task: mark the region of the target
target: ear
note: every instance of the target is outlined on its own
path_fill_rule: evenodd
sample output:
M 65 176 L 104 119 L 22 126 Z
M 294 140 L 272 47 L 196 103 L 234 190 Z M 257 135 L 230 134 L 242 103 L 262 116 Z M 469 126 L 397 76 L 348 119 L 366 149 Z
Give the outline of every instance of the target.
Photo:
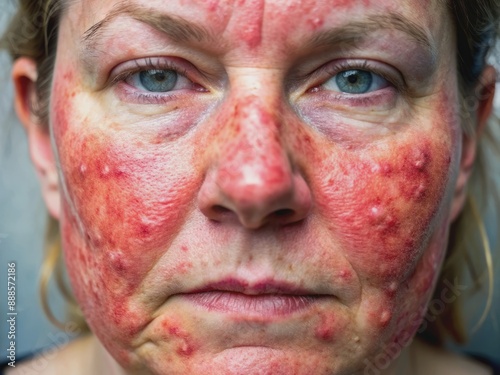
M 474 134 L 463 134 L 462 141 L 462 152 L 455 192 L 451 212 L 451 221 L 455 220 L 463 209 L 467 194 L 467 185 L 475 163 L 478 144 L 478 142 L 485 128 L 493 109 L 496 79 L 496 71 L 492 66 L 488 65 L 484 70 L 479 79 L 475 89 L 471 95 L 475 95 L 477 102 L 475 110 L 470 113 L 474 127 Z
M 36 86 L 37 76 L 37 67 L 35 61 L 29 58 L 21 57 L 16 60 L 13 65 L 12 76 L 14 87 L 14 99 L 16 112 L 27 133 L 30 155 L 40 181 L 42 190 L 43 197 L 49 212 L 54 218 L 59 219 L 60 211 L 60 193 L 58 183 L 58 177 L 55 157 L 51 146 L 49 124 L 41 124 L 34 111 L 37 104 Z

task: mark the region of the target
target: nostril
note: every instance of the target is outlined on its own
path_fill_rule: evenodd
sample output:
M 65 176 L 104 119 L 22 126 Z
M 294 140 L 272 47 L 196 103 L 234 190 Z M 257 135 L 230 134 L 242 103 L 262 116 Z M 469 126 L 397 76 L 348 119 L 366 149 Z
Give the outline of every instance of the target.
M 290 209 L 280 209 L 278 210 L 277 210 L 273 213 L 275 217 L 279 217 L 281 218 L 289 216 L 293 216 L 294 214 L 294 210 Z
M 212 208 L 213 212 L 217 214 L 225 214 L 231 211 L 227 208 L 223 206 L 219 205 L 214 205 Z

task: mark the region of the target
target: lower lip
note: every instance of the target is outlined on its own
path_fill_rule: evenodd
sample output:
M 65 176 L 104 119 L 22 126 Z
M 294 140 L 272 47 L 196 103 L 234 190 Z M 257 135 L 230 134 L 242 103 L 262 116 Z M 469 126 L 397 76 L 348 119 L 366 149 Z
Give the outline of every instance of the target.
M 210 291 L 184 295 L 187 299 L 208 310 L 226 313 L 236 313 L 240 315 L 251 317 L 263 317 L 267 318 L 285 316 L 289 315 L 311 308 L 319 299 L 319 297 L 309 296 L 272 294 L 248 295 L 242 293 L 221 291 Z

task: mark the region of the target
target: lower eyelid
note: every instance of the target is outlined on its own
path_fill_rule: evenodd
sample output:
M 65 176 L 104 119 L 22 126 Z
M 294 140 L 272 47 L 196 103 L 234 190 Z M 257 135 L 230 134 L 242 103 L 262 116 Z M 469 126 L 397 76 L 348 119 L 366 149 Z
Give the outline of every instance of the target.
M 125 103 L 135 104 L 156 105 L 163 105 L 180 100 L 187 100 L 192 99 L 194 93 L 208 93 L 210 91 L 196 84 L 191 82 L 191 86 L 189 88 L 190 92 L 183 88 L 165 92 L 151 92 L 138 89 L 121 80 L 113 88 L 114 93 L 119 99 L 119 100 Z

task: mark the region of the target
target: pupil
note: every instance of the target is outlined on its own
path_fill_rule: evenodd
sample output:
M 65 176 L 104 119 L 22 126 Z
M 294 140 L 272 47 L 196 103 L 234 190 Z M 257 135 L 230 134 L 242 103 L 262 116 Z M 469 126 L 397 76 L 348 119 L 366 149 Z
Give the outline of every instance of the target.
M 355 73 L 348 76 L 348 79 L 349 83 L 353 84 L 357 83 L 358 79 L 358 78 Z
M 164 81 L 166 78 L 166 76 L 164 72 L 156 72 L 155 75 L 155 79 L 159 81 Z

